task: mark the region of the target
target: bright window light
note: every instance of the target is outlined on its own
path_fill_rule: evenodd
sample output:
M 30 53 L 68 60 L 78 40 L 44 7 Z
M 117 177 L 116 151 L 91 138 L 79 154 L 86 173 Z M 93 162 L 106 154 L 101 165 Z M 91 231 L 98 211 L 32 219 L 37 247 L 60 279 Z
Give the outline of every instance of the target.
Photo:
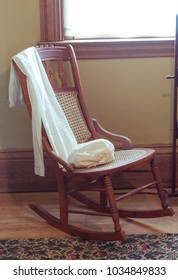
M 74 38 L 78 38 L 115 37 L 119 38 L 150 37 L 174 37 L 175 33 L 175 22 L 176 14 L 178 14 L 178 0 L 64 0 L 64 22 L 65 36 Z

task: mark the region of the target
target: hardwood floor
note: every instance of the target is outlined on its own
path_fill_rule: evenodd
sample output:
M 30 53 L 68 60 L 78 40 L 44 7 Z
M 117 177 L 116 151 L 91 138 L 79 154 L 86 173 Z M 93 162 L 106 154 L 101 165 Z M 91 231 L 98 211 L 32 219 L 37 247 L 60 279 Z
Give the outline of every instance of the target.
M 31 203 L 37 203 L 46 208 L 58 217 L 58 194 L 55 192 L 44 192 L 42 193 L 14 193 L 0 194 L 0 210 L 1 222 L 0 239 L 19 238 L 28 238 L 51 237 L 64 237 L 68 235 L 50 226 L 33 212 L 28 206 Z M 175 213 L 175 215 L 171 217 L 167 217 L 152 219 L 121 219 L 121 223 L 122 229 L 128 234 L 157 233 L 178 233 L 178 197 L 170 198 L 172 207 Z M 112 227 L 112 223 L 109 218 L 105 218 L 89 216 L 84 216 L 82 221 L 87 227 L 91 226 L 96 229 L 101 229 Z M 144 207 L 158 207 L 158 202 L 156 196 L 151 196 L 145 195 L 145 197 L 139 195 L 136 199 L 132 197 L 127 201 L 130 208 L 133 204 L 138 207 L 144 202 Z M 72 221 L 76 224 L 81 223 L 81 215 L 75 215 Z M 122 206 L 126 205 L 126 201 Z M 70 203 L 74 205 L 73 201 Z

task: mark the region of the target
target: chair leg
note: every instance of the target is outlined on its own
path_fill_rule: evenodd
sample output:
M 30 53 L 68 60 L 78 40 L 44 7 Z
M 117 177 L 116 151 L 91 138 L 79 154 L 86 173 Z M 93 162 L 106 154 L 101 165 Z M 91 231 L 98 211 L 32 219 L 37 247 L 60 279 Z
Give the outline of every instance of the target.
M 105 175 L 107 176 L 104 176 L 103 180 L 107 195 L 110 207 L 110 210 L 112 218 L 114 223 L 114 227 L 116 232 L 121 232 L 121 227 L 119 221 L 119 215 L 117 207 L 113 190 L 112 183 L 111 179 L 109 175 Z M 124 232 L 123 233 L 124 235 Z
M 161 203 L 163 209 L 165 209 L 169 207 L 170 207 L 168 200 L 168 197 L 165 190 L 164 190 L 160 175 L 160 174 L 157 164 L 156 159 L 153 159 L 150 164 L 153 176 L 156 182 L 156 186 L 158 193 Z
M 124 240 L 126 237 L 125 233 L 121 229 L 119 222 L 119 216 L 117 212 L 117 209 L 114 203 L 112 195 L 112 190 L 110 191 L 111 186 L 110 178 L 105 178 L 105 184 L 111 206 L 111 212 L 112 216 L 115 226 L 115 230 L 102 232 L 100 231 L 87 230 L 83 228 L 76 227 L 69 223 L 68 218 L 69 214 L 68 203 L 68 196 L 69 194 L 67 189 L 65 186 L 65 180 L 58 171 L 58 166 L 54 165 L 56 169 L 56 176 L 58 187 L 59 201 L 60 215 L 59 219 L 40 206 L 32 204 L 29 205 L 32 210 L 43 219 L 49 223 L 50 225 L 71 235 L 91 240 L 101 240 L 105 241 L 112 240 Z M 73 197 L 87 205 L 87 202 L 89 202 L 89 208 L 93 203 L 93 202 L 78 194 L 78 191 L 75 198 L 75 192 L 71 192 L 73 193 Z M 98 211 L 105 207 L 101 207 L 98 203 Z M 106 200 L 104 197 L 103 203 L 106 204 Z
M 108 203 L 107 199 L 107 195 L 105 189 L 103 187 L 103 184 L 102 179 L 99 179 L 98 183 L 100 188 L 103 188 L 103 192 L 102 190 L 100 193 L 100 206 L 102 207 L 106 207 L 107 205 L 107 201 Z
M 37 205 L 31 204 L 30 203 L 30 208 L 37 214 L 51 225 L 73 236 L 81 237 L 82 238 L 92 240 L 101 240 L 105 241 L 112 240 L 123 240 L 126 238 L 126 234 L 122 231 L 119 222 L 119 217 L 116 205 L 114 202 L 111 182 L 110 183 L 110 178 L 106 178 L 104 179 L 107 192 L 108 196 L 108 199 L 111 206 L 110 209 L 112 210 L 110 211 L 114 222 L 114 226 L 115 230 L 102 232 L 100 231 L 87 230 L 83 228 L 76 227 L 71 224 L 68 223 L 68 195 L 65 189 L 64 181 L 63 183 L 61 180 L 60 176 L 61 175 L 57 176 L 58 183 L 60 183 L 59 188 L 59 192 L 60 214 L 60 219 L 56 218 L 55 216 L 51 214 L 43 208 Z
M 65 186 L 64 178 L 57 173 L 56 179 L 57 177 L 58 193 L 59 205 L 60 221 L 63 224 L 68 224 L 69 217 L 69 213 L 68 208 L 69 208 L 68 201 L 68 194 L 66 189 Z
M 124 217 L 143 218 L 152 218 L 168 216 L 172 216 L 174 213 L 174 212 L 170 206 L 169 203 L 168 196 L 165 190 L 164 190 L 160 175 L 158 167 L 156 161 L 155 157 L 150 163 L 152 173 L 154 180 L 156 183 L 157 192 L 160 199 L 161 204 L 161 208 L 160 209 L 140 210 L 132 210 L 118 209 L 120 217 Z

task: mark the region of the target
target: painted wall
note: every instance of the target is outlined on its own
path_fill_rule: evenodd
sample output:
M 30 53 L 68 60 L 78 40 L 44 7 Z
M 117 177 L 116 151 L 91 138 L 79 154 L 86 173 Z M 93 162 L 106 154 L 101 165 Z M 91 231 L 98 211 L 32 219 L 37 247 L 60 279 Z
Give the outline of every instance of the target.
M 28 115 L 23 107 L 9 109 L 8 93 L 9 73 L 10 69 L 11 57 L 22 50 L 36 44 L 40 37 L 39 8 L 39 0 L 0 0 L 0 36 L 1 40 L 0 47 L 0 149 L 19 148 L 31 147 L 31 127 Z
M 171 140 L 171 104 L 173 88 L 172 82 L 165 79 L 167 74 L 172 74 L 173 70 L 173 59 L 169 58 L 157 58 L 155 59 L 136 59 L 79 61 L 79 65 L 84 88 L 92 116 L 96 117 L 104 127 L 111 131 L 129 136 L 136 144 L 142 143 L 146 144 L 161 143 L 169 143 Z M 31 148 L 31 124 L 25 108 L 21 107 L 10 109 L 8 99 L 8 86 L 11 57 L 18 52 L 37 43 L 40 39 L 39 6 L 39 1 L 35 0 L 0 0 L 0 32 L 1 36 L 0 53 L 0 150 L 4 149 Z
M 172 106 L 173 82 L 167 80 L 166 75 L 174 73 L 173 58 L 148 58 L 143 59 L 127 59 L 113 60 L 81 61 L 79 63 L 81 72 L 81 76 L 84 83 L 84 87 L 92 115 L 97 117 L 103 126 L 111 131 L 121 134 L 126 135 L 132 139 L 134 143 L 139 144 L 143 143 L 146 144 L 170 143 L 172 136 Z

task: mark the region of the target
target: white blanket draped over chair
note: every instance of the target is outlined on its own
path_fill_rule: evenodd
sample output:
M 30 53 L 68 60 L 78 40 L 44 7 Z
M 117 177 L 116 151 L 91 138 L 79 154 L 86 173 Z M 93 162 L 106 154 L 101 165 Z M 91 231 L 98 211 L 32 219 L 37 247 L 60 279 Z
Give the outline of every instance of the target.
M 49 81 L 45 70 L 37 51 L 35 47 L 31 47 L 14 56 L 12 58 L 27 78 L 27 84 L 32 110 L 32 126 L 33 142 L 35 166 L 35 174 L 42 176 L 44 176 L 44 165 L 41 130 L 43 124 L 53 150 L 65 161 L 76 167 L 89 167 L 110 162 L 114 159 L 114 147 L 112 143 L 104 139 L 99 139 L 80 144 L 78 144 L 67 120 L 64 113 L 61 108 L 55 97 L 53 89 Z M 12 107 L 23 102 L 20 85 L 12 63 L 11 67 L 9 87 L 9 97 L 10 107 Z

